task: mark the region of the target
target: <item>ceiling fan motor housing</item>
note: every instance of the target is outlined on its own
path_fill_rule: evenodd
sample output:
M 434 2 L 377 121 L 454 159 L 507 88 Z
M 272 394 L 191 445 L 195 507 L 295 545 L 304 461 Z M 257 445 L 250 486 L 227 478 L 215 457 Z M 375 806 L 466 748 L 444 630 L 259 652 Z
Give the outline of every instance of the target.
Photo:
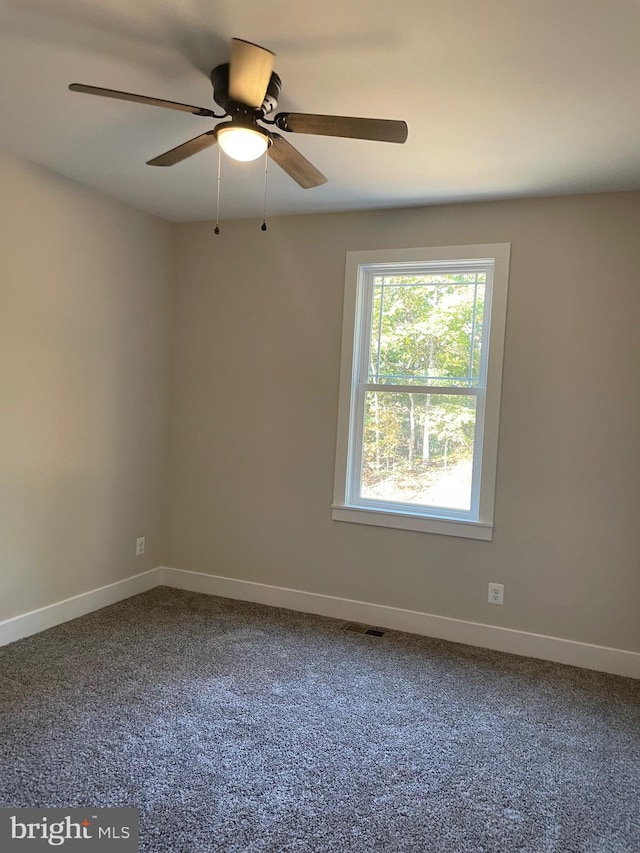
M 231 115 L 238 112 L 238 107 L 244 107 L 230 98 L 228 93 L 229 83 L 229 62 L 215 67 L 211 72 L 211 80 L 214 92 L 213 97 L 215 102 Z M 257 112 L 263 116 L 273 112 L 277 106 L 281 90 L 281 78 L 273 71 L 262 104 L 258 111 L 253 110 L 244 106 L 245 110 L 249 109 L 253 113 Z
M 281 90 L 281 78 L 273 71 L 265 95 L 261 109 L 265 115 L 270 113 L 276 109 Z

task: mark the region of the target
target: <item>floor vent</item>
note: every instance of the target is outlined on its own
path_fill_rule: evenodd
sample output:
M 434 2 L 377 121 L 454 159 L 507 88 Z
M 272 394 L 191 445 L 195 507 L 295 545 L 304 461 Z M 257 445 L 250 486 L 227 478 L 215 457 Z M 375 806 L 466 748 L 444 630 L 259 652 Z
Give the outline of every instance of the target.
M 350 632 L 369 635 L 369 636 L 382 637 L 386 633 L 383 630 L 369 626 L 356 623 L 350 623 L 345 626 L 344 630 Z

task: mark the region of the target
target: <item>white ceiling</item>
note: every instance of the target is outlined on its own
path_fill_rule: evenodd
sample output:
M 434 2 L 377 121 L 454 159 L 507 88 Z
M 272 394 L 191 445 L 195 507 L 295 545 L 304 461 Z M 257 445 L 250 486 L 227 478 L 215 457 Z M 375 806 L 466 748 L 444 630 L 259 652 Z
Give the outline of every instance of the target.
M 291 134 L 286 137 L 330 179 L 325 186 L 305 191 L 270 163 L 268 210 L 272 215 L 425 204 L 448 201 L 640 188 L 640 0 L 326 0 L 322 4 L 295 0 L 29 0 L 0 0 L 0 147 L 171 221 L 214 219 L 217 153 L 213 148 L 171 168 L 152 168 L 144 161 L 214 126 L 214 120 L 152 107 L 70 93 L 67 84 L 78 82 L 211 107 L 210 68 L 229 60 L 229 39 L 234 36 L 261 44 L 277 53 L 275 68 L 284 82 L 278 110 L 403 119 L 409 124 L 409 141 L 402 145 Z M 222 219 L 262 215 L 263 161 L 241 165 L 225 159 L 221 193 Z

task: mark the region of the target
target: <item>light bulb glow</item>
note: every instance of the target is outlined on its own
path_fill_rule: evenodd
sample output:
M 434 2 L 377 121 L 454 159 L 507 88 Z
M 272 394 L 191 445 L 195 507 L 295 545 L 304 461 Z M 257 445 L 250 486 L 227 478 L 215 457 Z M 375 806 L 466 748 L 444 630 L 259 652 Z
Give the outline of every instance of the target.
M 230 126 L 217 128 L 216 137 L 222 149 L 227 155 L 238 161 L 249 161 L 254 160 L 264 154 L 267 149 L 269 142 L 267 134 L 255 129 L 230 125 Z

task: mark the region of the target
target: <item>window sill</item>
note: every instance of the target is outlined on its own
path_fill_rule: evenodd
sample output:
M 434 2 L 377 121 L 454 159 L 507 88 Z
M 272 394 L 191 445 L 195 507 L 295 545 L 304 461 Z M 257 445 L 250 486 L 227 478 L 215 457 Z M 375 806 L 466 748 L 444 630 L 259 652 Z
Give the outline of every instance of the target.
M 333 504 L 332 509 L 332 520 L 339 521 L 394 528 L 398 529 L 491 541 L 493 536 L 493 525 L 488 523 L 439 518 L 407 513 L 398 513 L 385 510 L 366 509 Z

